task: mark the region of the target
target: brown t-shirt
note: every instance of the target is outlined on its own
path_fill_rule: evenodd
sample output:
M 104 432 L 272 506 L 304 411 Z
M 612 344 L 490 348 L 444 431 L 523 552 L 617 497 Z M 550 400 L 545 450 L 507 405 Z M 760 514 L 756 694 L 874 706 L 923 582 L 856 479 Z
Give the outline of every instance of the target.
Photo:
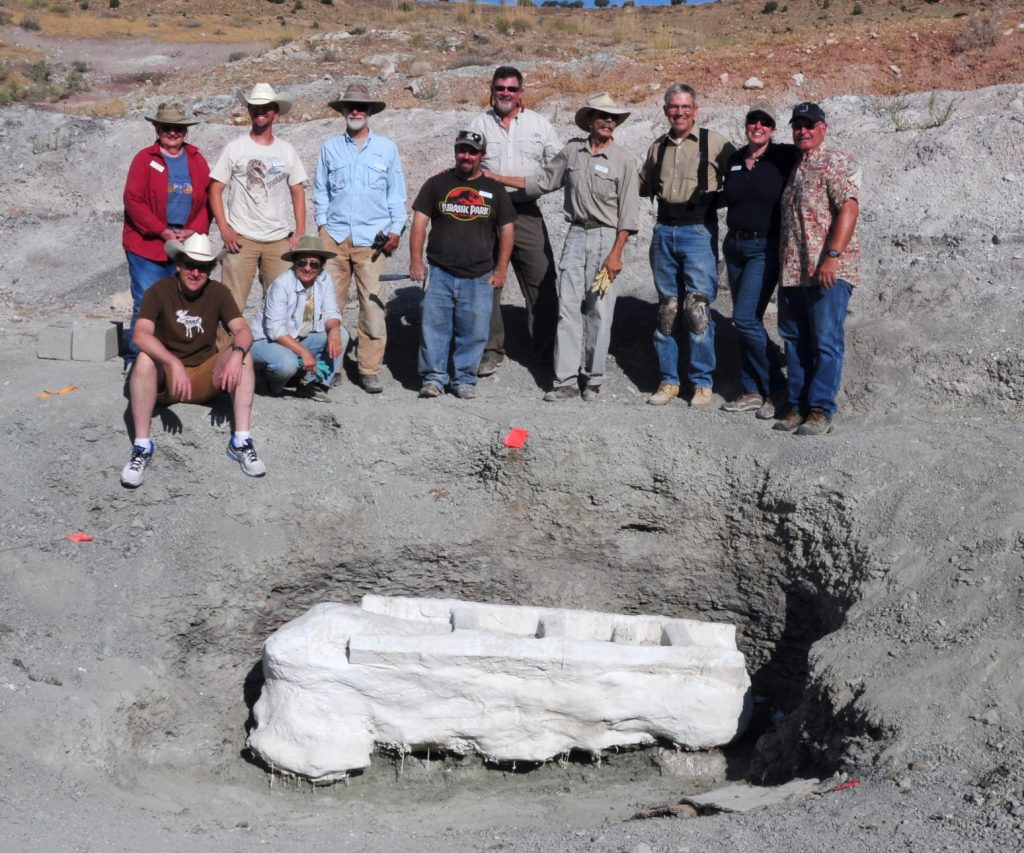
M 218 281 L 210 280 L 197 296 L 189 298 L 182 294 L 177 277 L 168 277 L 158 281 L 144 294 L 138 317 L 155 323 L 155 337 L 187 367 L 198 366 L 217 352 L 216 339 L 219 321 L 227 330 L 228 323 L 241 315 L 230 291 Z

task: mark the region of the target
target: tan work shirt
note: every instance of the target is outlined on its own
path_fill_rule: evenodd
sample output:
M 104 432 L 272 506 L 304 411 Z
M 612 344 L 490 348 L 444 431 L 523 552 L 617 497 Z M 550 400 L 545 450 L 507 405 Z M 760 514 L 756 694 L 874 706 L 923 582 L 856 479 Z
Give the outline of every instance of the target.
M 524 177 L 536 173 L 555 157 L 562 146 L 552 126 L 545 117 L 532 110 L 520 109 L 511 120 L 507 129 L 501 122 L 501 118 L 493 108 L 475 117 L 468 129 L 483 134 L 486 147 L 482 163 L 482 168 L 495 174 Z M 530 202 L 523 191 L 507 188 L 513 203 Z
M 622 148 L 613 142 L 598 154 L 591 153 L 588 137 L 571 139 L 554 159 L 540 173 L 526 177 L 526 194 L 533 198 L 564 186 L 564 209 L 570 223 L 592 226 L 597 225 L 633 232 L 639 231 L 640 213 L 637 170 L 632 157 Z
M 663 139 L 669 139 L 661 169 L 661 190 L 656 197 L 670 203 L 700 203 L 695 197 L 698 183 L 699 145 L 699 129 L 695 127 L 688 135 L 680 139 L 674 139 L 669 133 L 660 137 L 651 145 L 640 173 L 640 195 L 645 197 L 658 188 L 657 176 L 653 175 L 657 163 L 658 151 Z M 730 157 L 735 150 L 733 145 L 715 131 L 708 131 L 708 145 L 707 192 L 716 192 L 722 188 Z

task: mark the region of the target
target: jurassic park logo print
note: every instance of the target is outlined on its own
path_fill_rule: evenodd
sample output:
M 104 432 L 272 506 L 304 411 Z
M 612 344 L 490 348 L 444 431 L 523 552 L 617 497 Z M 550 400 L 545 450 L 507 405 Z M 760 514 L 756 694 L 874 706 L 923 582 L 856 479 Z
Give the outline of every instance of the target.
M 491 205 L 487 198 L 474 188 L 462 186 L 453 188 L 439 204 L 439 213 L 460 221 L 471 221 L 478 218 L 488 218 L 491 213 Z

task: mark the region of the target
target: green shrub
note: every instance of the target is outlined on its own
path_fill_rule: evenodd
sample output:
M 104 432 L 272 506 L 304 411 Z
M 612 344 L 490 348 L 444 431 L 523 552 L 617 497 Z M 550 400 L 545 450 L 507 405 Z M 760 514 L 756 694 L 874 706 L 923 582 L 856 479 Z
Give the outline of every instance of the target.
M 762 14 L 771 14 L 775 12 L 778 8 L 778 4 L 777 0 L 767 0 L 761 10 Z
M 114 9 L 119 8 L 120 4 L 120 0 L 109 0 L 109 8 Z
M 227 62 L 235 62 L 245 58 L 248 54 L 243 51 L 234 51 L 229 54 L 227 58 Z
M 41 25 L 36 17 L 29 15 L 24 15 L 19 23 L 20 28 L 26 31 L 37 32 L 41 30 Z
M 855 3 L 851 11 L 851 15 L 855 15 L 854 16 L 863 14 L 863 9 L 860 3 Z

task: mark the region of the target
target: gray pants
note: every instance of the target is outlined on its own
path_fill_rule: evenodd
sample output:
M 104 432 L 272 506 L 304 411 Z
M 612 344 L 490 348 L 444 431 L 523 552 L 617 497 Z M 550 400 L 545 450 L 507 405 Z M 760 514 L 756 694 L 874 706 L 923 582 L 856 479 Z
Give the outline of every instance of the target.
M 614 284 L 602 297 L 589 290 L 615 241 L 617 229 L 605 227 L 586 229 L 574 225 L 569 228 L 560 260 L 558 285 L 559 311 L 555 350 L 555 386 L 567 386 L 576 382 L 578 376 L 585 377 L 587 385 L 596 386 L 602 384 L 610 339 L 616 294 Z
M 543 359 L 549 358 L 554 343 L 558 312 L 555 263 L 545 223 L 536 205 L 516 206 L 515 238 L 511 264 L 524 299 L 527 315 L 527 322 L 535 353 Z M 500 362 L 505 352 L 505 333 L 500 304 L 504 288 L 494 290 L 488 341 L 485 350 L 485 356 Z

